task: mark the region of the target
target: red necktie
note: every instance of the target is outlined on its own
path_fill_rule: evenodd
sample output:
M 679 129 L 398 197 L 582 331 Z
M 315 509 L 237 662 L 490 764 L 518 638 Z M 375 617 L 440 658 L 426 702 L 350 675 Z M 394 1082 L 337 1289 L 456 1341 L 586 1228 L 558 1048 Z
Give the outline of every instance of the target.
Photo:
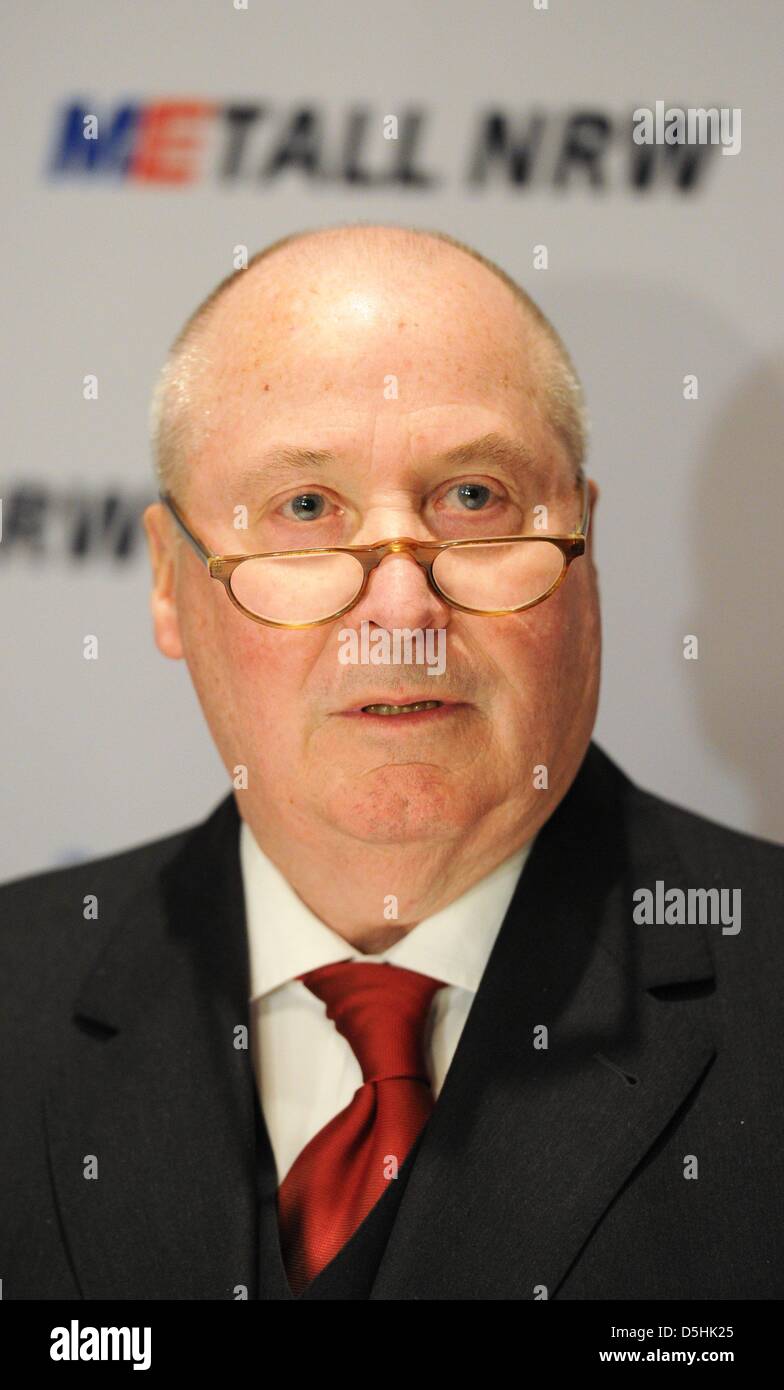
M 298 977 L 327 1007 L 327 1015 L 353 1048 L 364 1079 L 350 1103 L 312 1138 L 296 1159 L 278 1190 L 278 1207 L 281 1247 L 292 1293 L 299 1294 L 342 1248 L 394 1178 L 432 1111 L 434 1102 L 423 1054 L 423 1032 L 431 1000 L 443 982 L 391 964 L 348 961 L 331 964 Z

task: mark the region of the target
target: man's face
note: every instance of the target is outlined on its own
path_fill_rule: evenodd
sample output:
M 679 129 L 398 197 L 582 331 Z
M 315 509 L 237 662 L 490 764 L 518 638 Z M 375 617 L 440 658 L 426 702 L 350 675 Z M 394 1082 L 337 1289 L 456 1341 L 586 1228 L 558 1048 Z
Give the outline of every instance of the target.
M 175 497 L 195 533 L 217 554 L 370 543 L 399 535 L 440 540 L 532 531 L 533 506 L 572 495 L 569 531 L 579 523 L 578 497 L 565 451 L 544 418 L 541 385 L 544 350 L 506 287 L 468 258 L 450 251 L 427 268 L 404 261 L 380 271 L 337 260 L 324 272 L 280 252 L 253 286 L 232 285 L 210 326 L 186 481 Z M 424 573 L 410 556 L 390 554 L 373 573 L 360 603 L 336 621 L 306 630 L 281 630 L 254 623 L 237 610 L 188 546 L 175 544 L 172 520 L 158 503 L 144 514 L 156 573 L 153 608 L 158 646 L 168 657 L 184 657 L 226 770 L 245 765 L 249 784 L 239 799 L 243 815 L 256 827 L 314 842 L 329 828 L 365 843 L 398 845 L 445 839 L 522 842 L 545 821 L 573 778 L 591 737 L 598 693 L 600 637 L 596 579 L 590 552 L 576 560 L 556 594 L 527 612 L 499 617 L 470 616 L 449 607 L 429 589 Z M 339 634 L 366 629 L 445 629 L 445 673 L 432 676 L 424 664 L 344 665 Z M 439 456 L 491 433 L 525 445 L 533 464 L 510 466 L 480 454 L 456 468 Z M 331 452 L 335 460 L 279 469 L 270 459 L 284 448 Z M 366 703 L 403 704 L 438 699 L 440 708 L 417 714 L 385 715 L 361 712 Z M 234 528 L 237 507 L 247 507 L 248 530 Z M 549 791 L 537 786 L 534 768 L 548 768 Z

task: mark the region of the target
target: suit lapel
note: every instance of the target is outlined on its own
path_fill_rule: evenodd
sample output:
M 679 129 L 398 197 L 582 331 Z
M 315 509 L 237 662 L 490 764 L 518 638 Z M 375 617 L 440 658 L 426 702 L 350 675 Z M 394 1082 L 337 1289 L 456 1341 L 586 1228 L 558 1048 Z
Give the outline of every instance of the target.
M 71 1042 L 46 1092 L 46 1123 L 54 1187 L 66 1241 L 80 1290 L 86 1298 L 234 1298 L 236 1286 L 245 1286 L 252 1297 L 256 1278 L 256 1189 L 254 1125 L 255 1089 L 248 1051 L 235 1048 L 236 1029 L 248 1026 L 248 963 L 238 846 L 238 813 L 231 795 L 191 835 L 157 880 L 129 901 L 99 904 L 110 923 L 108 942 L 75 1001 Z M 96 1157 L 97 1178 L 83 1176 L 91 1154 Z
M 714 971 L 703 931 L 700 927 L 641 927 L 632 925 L 632 891 L 664 876 L 668 887 L 684 884 L 684 870 L 655 813 L 596 745 L 591 746 L 576 781 L 536 841 L 495 944 L 447 1077 L 425 1132 L 371 1298 L 551 1298 L 597 1223 L 709 1066 L 715 1050 L 698 998 L 685 1006 L 665 1002 L 660 987 L 709 981 Z M 534 1028 L 548 1028 L 549 1048 L 533 1049 Z

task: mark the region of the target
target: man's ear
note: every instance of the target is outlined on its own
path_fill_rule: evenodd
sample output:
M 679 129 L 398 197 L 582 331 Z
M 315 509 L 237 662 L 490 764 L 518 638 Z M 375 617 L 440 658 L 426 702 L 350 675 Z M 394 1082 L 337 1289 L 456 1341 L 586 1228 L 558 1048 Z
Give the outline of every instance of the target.
M 179 625 L 176 600 L 175 571 L 175 539 L 167 512 L 162 503 L 154 503 L 147 507 L 143 515 L 153 576 L 153 585 L 150 602 L 156 644 L 162 654 L 172 659 L 182 659 L 184 654 Z

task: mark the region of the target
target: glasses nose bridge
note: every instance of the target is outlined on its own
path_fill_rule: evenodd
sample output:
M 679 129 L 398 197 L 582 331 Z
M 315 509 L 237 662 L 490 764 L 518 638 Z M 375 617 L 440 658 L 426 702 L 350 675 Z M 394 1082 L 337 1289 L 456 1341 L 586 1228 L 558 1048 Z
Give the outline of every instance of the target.
M 366 548 L 371 551 L 378 552 L 384 557 L 388 553 L 416 550 L 424 547 L 426 543 L 416 538 L 408 536 L 394 537 L 384 540 L 378 541 Z
M 369 546 L 360 558 L 364 572 L 362 587 L 354 602 L 359 603 L 368 592 L 372 575 L 390 555 L 397 556 L 406 556 L 413 560 L 424 578 L 425 586 L 431 597 L 443 602 L 444 598 L 434 581 L 432 567 L 438 547 L 435 543 L 427 546 L 425 542 L 409 536 L 403 536 L 381 541 Z
M 426 547 L 423 542 L 412 537 L 399 537 L 374 543 L 361 558 L 365 572 L 365 584 L 369 581 L 370 576 L 389 555 L 405 555 L 412 559 L 424 573 L 432 588 L 432 563 L 436 546 Z

